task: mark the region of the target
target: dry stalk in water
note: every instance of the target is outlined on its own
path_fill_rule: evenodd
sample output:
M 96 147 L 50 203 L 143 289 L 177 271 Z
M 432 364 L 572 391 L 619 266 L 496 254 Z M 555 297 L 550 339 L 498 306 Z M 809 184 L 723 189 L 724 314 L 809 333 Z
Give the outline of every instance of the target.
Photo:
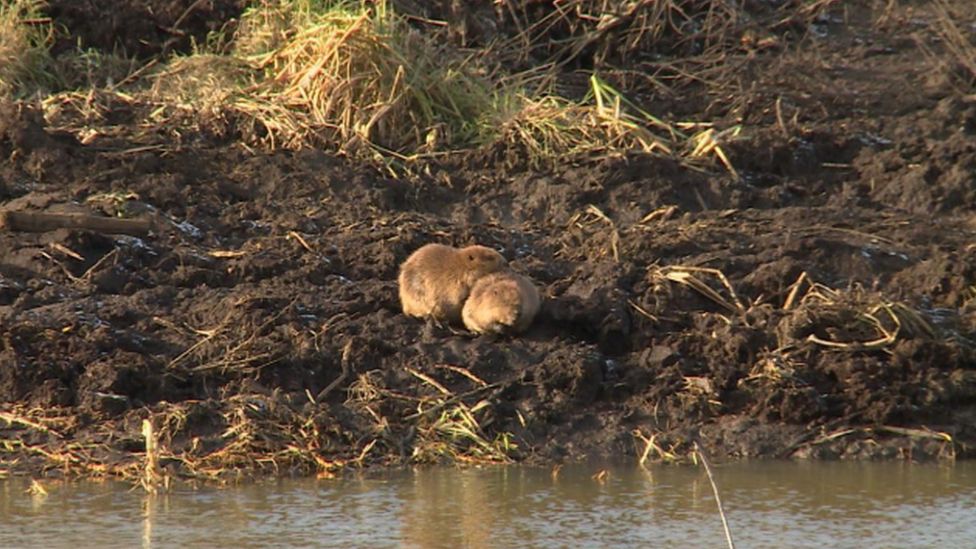
M 145 491 L 152 494 L 157 493 L 164 480 L 159 465 L 159 459 L 158 440 L 152 424 L 151 420 L 143 420 L 142 427 L 142 431 L 145 441 L 145 456 L 144 473 L 141 480 L 141 484 Z
M 729 549 L 735 549 L 733 538 L 726 516 L 717 484 L 714 479 L 711 467 L 709 461 L 699 443 L 696 440 L 694 444 L 696 455 L 699 457 L 704 468 L 712 488 L 721 519 L 727 543 Z

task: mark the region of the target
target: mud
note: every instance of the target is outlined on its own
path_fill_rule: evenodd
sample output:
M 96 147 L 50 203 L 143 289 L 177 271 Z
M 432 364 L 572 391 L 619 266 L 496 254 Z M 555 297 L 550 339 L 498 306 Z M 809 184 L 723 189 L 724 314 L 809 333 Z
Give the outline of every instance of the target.
M 233 32 L 237 18 L 244 9 L 245 0 L 136 0 L 121 2 L 106 0 L 91 0 L 83 2 L 68 0 L 49 0 L 46 11 L 59 25 L 60 31 L 52 51 L 57 54 L 77 46 L 94 49 L 104 53 L 113 53 L 146 59 L 157 55 L 175 53 L 190 53 L 194 45 L 204 45 L 210 35 Z
M 836 10 L 810 35 L 783 49 L 741 52 L 732 96 L 690 91 L 687 99 L 744 126 L 741 138 L 726 147 L 739 179 L 720 168 L 704 174 L 667 159 L 636 157 L 594 159 L 543 171 L 494 164 L 478 153 L 400 179 L 319 151 L 264 153 L 229 139 L 136 132 L 125 104 L 115 105 L 116 134 L 86 145 L 28 104 L 3 105 L 0 125 L 0 201 L 4 209 L 42 209 L 153 217 L 158 227 L 145 239 L 63 230 L 41 234 L 0 232 L 0 400 L 13 410 L 48 409 L 74 419 L 51 425 L 61 438 L 98 449 L 106 462 L 140 455 L 140 419 L 170 422 L 175 408 L 183 419 L 164 425 L 168 449 L 204 456 L 227 448 L 234 414 L 314 430 L 314 450 L 327 460 L 365 458 L 373 464 L 415 460 L 426 435 L 416 426 L 417 403 L 443 395 L 418 372 L 470 403 L 487 402 L 478 417 L 485 438 L 511 433 L 516 460 L 555 461 L 603 455 L 641 455 L 646 435 L 663 451 L 683 452 L 697 439 L 716 457 L 924 458 L 972 456 L 976 434 L 976 102 L 942 80 L 911 34 L 930 36 L 931 15 L 918 6 L 892 10 Z M 546 301 L 532 330 L 520 337 L 479 337 L 405 317 L 397 304 L 396 269 L 409 253 L 427 242 L 493 245 L 543 289 Z M 199 30 L 225 21 L 212 14 L 236 3 L 204 3 L 183 21 Z M 108 36 L 99 25 L 76 17 L 66 3 L 53 12 L 75 33 Z M 716 270 L 692 272 L 726 302 L 727 306 L 678 281 L 681 266 Z M 54 436 L 17 424 L 0 424 L 1 438 Z M 255 433 L 260 448 L 287 447 L 288 439 Z M 141 54 L 176 48 L 158 33 Z M 29 469 L 39 458 L 28 455 L 5 466 Z

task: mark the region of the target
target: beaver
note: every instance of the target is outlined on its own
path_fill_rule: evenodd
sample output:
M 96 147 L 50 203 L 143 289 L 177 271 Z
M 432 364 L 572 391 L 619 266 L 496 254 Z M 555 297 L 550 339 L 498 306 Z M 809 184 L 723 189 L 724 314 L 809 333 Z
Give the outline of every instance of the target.
M 479 278 L 505 268 L 507 263 L 503 256 L 493 249 L 478 244 L 460 248 L 433 243 L 423 246 L 410 255 L 402 265 L 398 277 L 400 301 L 404 313 L 410 316 L 426 318 L 458 324 L 461 320 L 461 309 L 472 287 Z
M 514 333 L 526 331 L 540 310 L 540 295 L 534 284 L 525 276 L 506 270 L 484 276 L 475 283 L 462 310 L 462 319 L 465 326 L 470 330 L 477 333 Z

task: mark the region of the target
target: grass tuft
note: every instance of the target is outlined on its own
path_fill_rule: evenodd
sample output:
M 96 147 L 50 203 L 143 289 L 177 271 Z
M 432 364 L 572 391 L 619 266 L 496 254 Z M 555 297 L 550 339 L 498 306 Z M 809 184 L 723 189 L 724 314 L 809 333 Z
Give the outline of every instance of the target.
M 481 401 L 471 407 L 459 402 L 452 406 L 442 408 L 441 413 L 434 417 L 421 416 L 418 433 L 411 458 L 415 462 L 422 463 L 437 462 L 444 459 L 454 463 L 484 464 L 489 463 L 512 463 L 511 455 L 516 449 L 510 433 L 502 432 L 492 438 L 488 438 L 476 416 L 480 412 L 491 408 L 487 401 Z
M 472 143 L 480 134 L 493 103 L 492 88 L 462 59 L 411 27 L 382 2 L 368 5 L 345 1 L 290 0 L 278 3 L 262 2 L 245 12 L 231 54 L 251 67 L 253 82 L 234 102 L 234 107 L 258 123 L 274 146 L 294 147 L 309 144 L 334 144 L 345 150 L 363 144 L 398 153 L 408 153 L 441 144 L 449 147 Z
M 34 89 L 47 87 L 54 79 L 50 71 L 51 58 L 48 49 L 54 33 L 50 19 L 43 17 L 40 10 L 46 5 L 42 0 L 0 0 L 0 97 L 16 97 L 29 95 Z
M 61 98 L 96 90 L 107 99 L 114 97 L 144 113 L 144 127 L 176 136 L 195 129 L 214 136 L 227 136 L 268 149 L 321 148 L 367 160 L 380 160 L 394 171 L 415 160 L 456 153 L 499 154 L 520 168 L 547 168 L 566 161 L 638 154 L 672 156 L 691 169 L 708 171 L 722 163 L 734 178 L 736 174 L 721 146 L 738 132 L 738 127 L 720 131 L 710 125 L 691 122 L 670 123 L 649 114 L 593 71 L 586 86 L 573 100 L 557 92 L 556 64 L 510 75 L 498 67 L 491 71 L 477 58 L 464 56 L 433 33 L 423 33 L 385 3 L 342 0 L 264 0 L 251 3 L 233 32 L 225 30 L 208 38 L 193 54 L 154 59 L 142 66 L 113 54 L 79 50 L 66 53 L 49 66 L 44 36 L 18 36 L 38 45 L 39 62 L 29 63 L 29 56 L 18 56 L 24 66 L 11 89 L 25 89 L 23 82 L 43 80 L 43 67 L 50 66 L 57 89 L 79 89 L 49 98 L 51 104 L 74 104 Z M 63 124 L 63 129 L 76 131 L 83 140 L 100 133 L 88 116 L 83 122 Z M 39 4 L 22 0 L 3 4 L 8 11 L 17 7 L 20 20 L 36 15 Z M 34 28 L 6 19 L 6 25 L 21 31 Z M 35 28 L 50 33 L 50 25 Z
M 591 76 L 589 93 L 579 102 L 574 102 L 554 94 L 545 94 L 539 97 L 512 94 L 507 103 L 498 104 L 498 131 L 493 141 L 522 152 L 530 165 L 537 166 L 556 160 L 602 152 L 616 152 L 621 154 L 629 152 L 672 154 L 672 139 L 677 135 L 673 128 L 634 106 L 595 74 Z

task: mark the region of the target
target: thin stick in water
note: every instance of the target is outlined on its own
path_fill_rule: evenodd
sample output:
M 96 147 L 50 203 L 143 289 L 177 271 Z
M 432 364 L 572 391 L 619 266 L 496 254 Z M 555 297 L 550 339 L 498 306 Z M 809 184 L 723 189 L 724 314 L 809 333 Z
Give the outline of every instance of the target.
M 720 497 L 718 488 L 713 476 L 709 462 L 699 443 L 696 441 L 694 444 L 696 453 L 701 460 L 706 472 L 711 485 L 720 515 L 729 549 L 735 549 L 735 547 L 731 531 L 725 514 L 723 505 Z

